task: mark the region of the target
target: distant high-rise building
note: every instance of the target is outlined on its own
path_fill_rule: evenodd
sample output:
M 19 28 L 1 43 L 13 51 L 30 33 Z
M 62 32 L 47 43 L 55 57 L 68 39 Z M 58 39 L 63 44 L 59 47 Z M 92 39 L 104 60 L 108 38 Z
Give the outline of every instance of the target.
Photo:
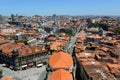
M 16 21 L 15 20 L 15 17 L 12 13 L 11 16 L 12 22 Z
M 0 22 L 2 22 L 2 15 L 0 15 Z
M 54 22 L 56 18 L 56 14 L 53 14 L 52 19 Z

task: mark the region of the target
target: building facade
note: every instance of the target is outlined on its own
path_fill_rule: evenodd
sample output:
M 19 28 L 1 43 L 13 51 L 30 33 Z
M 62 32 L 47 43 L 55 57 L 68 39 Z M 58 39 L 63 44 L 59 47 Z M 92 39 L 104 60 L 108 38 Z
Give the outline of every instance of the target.
M 41 66 L 46 63 L 47 63 L 49 55 L 48 55 L 46 50 L 45 50 L 43 46 L 39 47 L 33 47 L 25 45 L 24 46 L 21 42 L 20 44 L 16 45 L 18 44 L 13 44 L 11 45 L 13 46 L 9 47 L 11 44 L 4 45 L 0 47 L 1 48 L 0 51 L 0 62 L 5 66 L 10 68 L 14 70 L 21 70 L 33 67 L 37 67 Z M 9 50 L 6 50 L 6 46 L 7 48 Z

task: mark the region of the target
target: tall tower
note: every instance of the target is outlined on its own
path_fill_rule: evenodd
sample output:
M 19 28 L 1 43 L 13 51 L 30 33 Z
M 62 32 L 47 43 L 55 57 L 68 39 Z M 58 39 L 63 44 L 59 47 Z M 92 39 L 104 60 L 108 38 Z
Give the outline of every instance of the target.
M 0 15 L 0 23 L 2 23 L 2 15 Z
M 16 21 L 15 20 L 15 17 L 12 13 L 11 16 L 12 22 Z
M 53 14 L 52 19 L 54 21 L 56 21 L 56 14 Z
M 52 18 L 53 24 L 54 25 L 56 25 L 56 14 L 53 14 Z

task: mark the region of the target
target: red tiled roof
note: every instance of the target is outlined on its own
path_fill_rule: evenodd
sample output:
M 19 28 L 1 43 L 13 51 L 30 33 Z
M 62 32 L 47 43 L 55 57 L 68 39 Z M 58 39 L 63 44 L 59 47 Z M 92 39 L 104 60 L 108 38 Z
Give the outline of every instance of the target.
M 0 40 L 0 44 L 3 44 L 9 42 L 9 40 Z
M 65 43 L 64 41 L 60 41 L 58 40 L 54 42 L 50 45 L 50 49 L 53 50 L 60 50 L 61 48 Z
M 6 77 L 1 79 L 0 80 L 14 80 L 10 77 Z
M 58 69 L 60 70 L 57 70 L 53 72 L 52 73 L 51 77 L 52 79 L 50 80 L 72 80 L 72 75 L 67 71 L 63 69 Z
M 67 53 L 63 51 L 60 51 L 55 53 L 50 57 L 49 64 L 52 68 L 70 68 L 73 64 L 73 60 L 70 54 Z
M 12 52 L 14 48 L 18 49 L 19 55 L 20 56 L 31 55 L 31 54 L 40 52 L 45 50 L 43 46 L 41 47 L 37 46 L 33 46 L 25 45 L 22 43 L 16 43 L 18 44 L 14 43 L 9 43 L 5 44 L 1 46 L 0 45 L 0 49 L 2 49 L 4 55 L 5 54 L 11 56 L 13 53 Z

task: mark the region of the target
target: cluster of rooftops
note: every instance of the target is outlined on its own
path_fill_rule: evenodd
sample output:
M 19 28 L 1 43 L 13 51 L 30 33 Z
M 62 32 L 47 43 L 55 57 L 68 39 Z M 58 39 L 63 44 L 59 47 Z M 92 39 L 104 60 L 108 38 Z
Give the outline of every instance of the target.
M 78 40 L 77 38 L 75 50 L 77 60 L 79 64 L 76 65 L 79 65 L 80 70 L 77 72 L 81 72 L 79 74 L 82 79 L 83 80 L 83 79 L 88 80 L 86 79 L 95 80 L 119 80 L 120 78 L 120 58 L 119 54 L 120 52 L 119 47 L 120 49 L 119 44 L 120 46 L 119 40 L 118 40 L 115 38 L 108 36 L 104 37 L 106 36 L 101 36 L 97 34 L 93 34 L 91 31 L 92 36 L 87 36 L 88 32 L 87 31 L 85 36 L 82 35 L 83 31 L 81 31 L 78 35 Z

